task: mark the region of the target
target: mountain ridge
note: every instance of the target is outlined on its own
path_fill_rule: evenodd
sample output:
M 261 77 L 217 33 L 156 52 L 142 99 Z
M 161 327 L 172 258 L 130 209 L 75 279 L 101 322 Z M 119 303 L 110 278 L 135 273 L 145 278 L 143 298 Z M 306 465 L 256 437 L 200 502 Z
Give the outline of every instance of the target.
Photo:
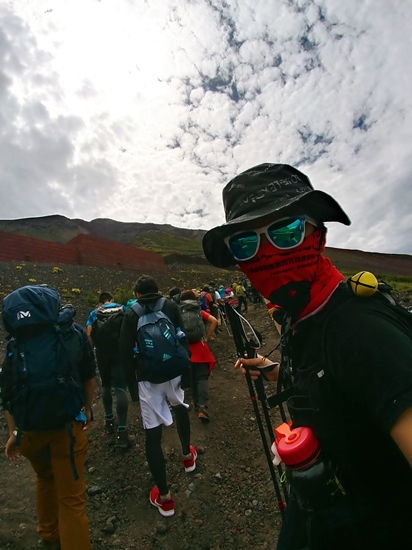
M 193 263 L 205 263 L 201 243 L 206 230 L 199 229 L 195 230 L 175 227 L 168 224 L 162 224 L 131 222 L 121 222 L 107 218 L 97 218 L 88 222 L 77 217 L 72 219 L 57 214 L 46 216 L 26 218 L 11 220 L 0 220 L 0 232 L 7 232 L 59 243 L 66 243 L 80 234 L 84 234 L 108 240 L 131 245 L 162 254 L 166 263 L 173 263 L 183 259 L 185 263 L 190 263 L 190 257 L 193 257 Z M 386 274 L 402 276 L 412 276 L 412 256 L 405 254 L 391 254 L 327 247 L 325 253 L 336 267 L 343 271 L 351 271 L 368 270 L 380 275 Z

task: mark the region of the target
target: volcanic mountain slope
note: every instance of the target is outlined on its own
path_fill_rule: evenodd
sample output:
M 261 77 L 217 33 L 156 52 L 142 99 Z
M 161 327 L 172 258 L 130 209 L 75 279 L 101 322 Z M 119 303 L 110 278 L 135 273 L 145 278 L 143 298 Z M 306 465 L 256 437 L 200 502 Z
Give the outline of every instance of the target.
M 162 254 L 168 264 L 181 261 L 190 262 L 187 257 L 196 258 L 194 262 L 205 262 L 202 249 L 201 243 L 205 230 L 196 230 L 177 228 L 170 225 L 164 225 L 145 223 L 121 222 L 104 218 L 93 220 L 89 222 L 79 219 L 71 219 L 58 215 L 52 215 L 43 217 L 12 220 L 0 220 L 0 232 L 8 232 L 55 242 L 65 243 L 80 234 L 85 234 L 126 244 L 131 244 L 141 248 Z M 412 255 L 372 253 L 356 250 L 349 250 L 334 248 L 327 248 L 325 253 L 339 270 L 355 273 L 362 270 L 368 270 L 380 275 L 412 276 Z

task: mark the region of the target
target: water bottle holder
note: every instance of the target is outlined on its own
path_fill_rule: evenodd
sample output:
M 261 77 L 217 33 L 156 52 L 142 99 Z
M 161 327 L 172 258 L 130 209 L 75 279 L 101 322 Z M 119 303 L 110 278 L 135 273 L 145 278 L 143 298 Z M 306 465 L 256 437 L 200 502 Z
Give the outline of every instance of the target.
M 311 513 L 320 512 L 332 506 L 341 506 L 344 496 L 346 500 L 349 494 L 346 487 L 342 482 L 342 473 L 339 467 L 326 458 L 322 452 L 322 459 L 320 459 L 321 468 L 312 470 L 310 466 L 308 467 L 306 473 L 303 469 L 299 470 L 294 470 L 287 468 L 287 477 L 290 484 L 297 499 L 300 508 L 305 511 Z
M 289 469 L 294 471 L 301 470 L 307 467 L 319 457 L 321 450 L 322 449 L 318 448 L 315 453 L 314 453 L 303 462 L 301 463 L 290 465 L 286 465 Z

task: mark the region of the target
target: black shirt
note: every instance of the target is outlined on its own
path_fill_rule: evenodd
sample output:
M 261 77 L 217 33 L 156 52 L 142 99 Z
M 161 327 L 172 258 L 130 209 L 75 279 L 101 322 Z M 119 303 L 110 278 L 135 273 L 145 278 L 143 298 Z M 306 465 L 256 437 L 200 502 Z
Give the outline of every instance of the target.
M 348 498 L 346 513 L 344 503 L 335 518 L 333 510 L 325 510 L 313 520 L 314 538 L 317 530 L 324 542 L 315 548 L 329 548 L 345 548 L 358 543 L 362 549 L 386 550 L 412 548 L 412 469 L 390 435 L 390 431 L 397 418 L 412 405 L 412 342 L 410 325 L 390 308 L 385 298 L 378 293 L 370 298 L 351 297 L 343 301 L 338 290 L 321 312 L 298 323 L 291 340 L 291 355 L 297 383 L 311 365 L 319 365 L 319 370 L 326 365 L 328 395 L 329 427 L 331 435 L 321 442 L 322 446 L 334 452 L 347 474 L 347 482 L 352 491 L 352 500 Z M 334 535 L 327 536 L 328 529 Z

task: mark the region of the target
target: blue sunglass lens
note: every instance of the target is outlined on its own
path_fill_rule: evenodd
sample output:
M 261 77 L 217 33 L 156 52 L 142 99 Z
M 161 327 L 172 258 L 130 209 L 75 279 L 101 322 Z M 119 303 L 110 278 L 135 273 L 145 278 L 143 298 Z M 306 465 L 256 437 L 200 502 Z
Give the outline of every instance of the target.
M 285 221 L 273 224 L 268 228 L 267 233 L 270 239 L 275 246 L 281 249 L 293 248 L 302 242 L 305 229 L 305 224 L 303 219 L 296 219 L 291 221 L 285 226 Z
M 239 260 L 246 260 L 252 257 L 256 253 L 259 241 L 259 237 L 255 231 L 251 230 L 252 231 L 246 231 L 240 234 L 234 236 L 230 238 L 228 242 L 230 250 L 234 257 Z

